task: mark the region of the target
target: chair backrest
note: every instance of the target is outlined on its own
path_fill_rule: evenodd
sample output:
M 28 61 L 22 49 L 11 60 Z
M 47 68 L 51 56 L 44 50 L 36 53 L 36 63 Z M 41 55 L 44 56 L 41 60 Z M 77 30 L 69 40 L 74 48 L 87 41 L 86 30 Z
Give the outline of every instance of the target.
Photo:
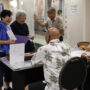
M 90 43 L 90 42 L 78 42 L 77 45 L 78 47 L 83 46 L 88 46 Z
M 63 67 L 61 70 L 59 78 L 59 82 L 60 88 L 64 87 L 63 88 L 68 90 L 72 90 L 76 88 L 80 87 L 84 84 L 86 77 L 87 74 L 86 65 L 84 62 L 83 58 L 77 57 L 73 57 L 75 58 L 72 58 L 69 60 L 67 62 Z

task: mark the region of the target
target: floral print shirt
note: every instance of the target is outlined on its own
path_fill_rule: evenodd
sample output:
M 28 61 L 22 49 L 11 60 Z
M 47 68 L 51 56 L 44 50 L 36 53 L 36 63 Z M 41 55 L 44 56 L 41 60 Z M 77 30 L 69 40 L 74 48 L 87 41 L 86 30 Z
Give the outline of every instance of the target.
M 67 43 L 63 42 L 61 42 L 57 39 L 53 39 L 55 40 L 51 40 L 49 44 L 39 48 L 36 54 L 32 57 L 31 61 L 32 65 L 38 64 L 42 63 L 44 66 L 44 72 L 45 80 L 47 83 L 47 87 L 46 85 L 45 90 L 60 90 L 59 87 L 58 83 L 59 81 L 59 77 L 60 71 L 62 68 L 62 67 L 65 63 L 70 57 L 70 47 Z

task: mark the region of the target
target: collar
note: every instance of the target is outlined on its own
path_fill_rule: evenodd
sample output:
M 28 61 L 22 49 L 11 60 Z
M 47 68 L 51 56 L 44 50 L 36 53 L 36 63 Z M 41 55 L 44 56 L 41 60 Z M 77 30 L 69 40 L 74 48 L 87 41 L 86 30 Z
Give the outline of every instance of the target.
M 8 25 L 5 25 L 3 21 L 0 21 L 1 26 L 4 28 L 8 27 L 6 26 Z M 1 27 L 0 26 L 0 28 L 1 28 Z
M 56 17 L 52 20 L 50 18 L 51 23 L 52 22 L 56 21 Z
M 59 43 L 60 42 L 59 39 L 54 39 L 49 42 L 50 44 L 53 43 Z
M 56 22 L 56 17 L 54 19 Z
M 16 21 L 15 21 L 17 25 L 22 26 L 25 24 L 20 24 Z

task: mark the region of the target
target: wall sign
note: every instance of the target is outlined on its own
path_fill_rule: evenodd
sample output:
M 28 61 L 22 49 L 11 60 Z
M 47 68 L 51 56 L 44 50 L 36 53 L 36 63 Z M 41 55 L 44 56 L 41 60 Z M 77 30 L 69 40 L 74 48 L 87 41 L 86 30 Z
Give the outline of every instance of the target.
M 78 14 L 78 5 L 71 5 L 71 14 L 74 15 Z

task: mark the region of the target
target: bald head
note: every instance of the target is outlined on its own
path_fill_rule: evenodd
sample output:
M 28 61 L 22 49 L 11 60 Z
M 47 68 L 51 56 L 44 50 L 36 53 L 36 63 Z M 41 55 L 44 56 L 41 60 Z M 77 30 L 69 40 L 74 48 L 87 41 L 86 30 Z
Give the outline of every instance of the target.
M 53 27 L 53 28 L 48 29 L 45 35 L 46 42 L 49 43 L 49 41 L 55 39 L 59 39 L 60 35 L 60 34 L 59 30 Z

